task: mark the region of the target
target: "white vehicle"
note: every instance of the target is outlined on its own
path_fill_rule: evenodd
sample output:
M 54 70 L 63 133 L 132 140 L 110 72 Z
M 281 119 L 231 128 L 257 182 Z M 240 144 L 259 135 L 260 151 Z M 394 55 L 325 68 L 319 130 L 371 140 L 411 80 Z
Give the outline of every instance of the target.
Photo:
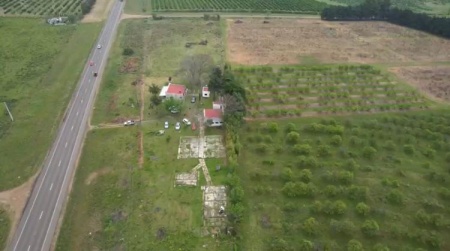
M 182 122 L 187 125 L 191 125 L 191 123 L 187 118 L 183 118 Z
M 165 129 L 168 129 L 169 128 L 169 124 L 168 121 L 165 121 L 164 126 Z
M 176 131 L 177 130 L 180 130 L 180 122 L 177 122 L 175 126 Z
M 101 49 L 102 47 L 99 43 L 97 46 L 97 49 Z
M 133 120 L 129 120 L 124 122 L 124 126 L 135 125 L 135 121 Z

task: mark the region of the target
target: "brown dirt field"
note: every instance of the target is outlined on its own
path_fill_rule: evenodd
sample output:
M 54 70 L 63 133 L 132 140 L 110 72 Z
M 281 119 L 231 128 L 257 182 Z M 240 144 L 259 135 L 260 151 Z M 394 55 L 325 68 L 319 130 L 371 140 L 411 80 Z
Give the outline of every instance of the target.
M 436 100 L 450 102 L 450 66 L 415 66 L 413 67 L 397 67 L 389 69 L 391 72 L 395 73 L 398 77 L 402 79 L 406 82 L 412 85 L 424 93 L 429 97 Z
M 89 14 L 85 15 L 81 22 L 84 23 L 100 22 L 104 20 L 105 20 L 115 0 L 96 0 L 96 2 L 91 11 Z
M 292 64 L 312 62 L 327 63 L 349 62 L 358 63 L 389 63 L 450 61 L 450 41 L 418 31 L 383 22 L 328 22 L 317 20 L 298 19 L 294 20 L 278 19 L 266 24 L 257 19 L 244 19 L 242 23 L 236 23 L 232 20 L 228 20 L 228 45 L 227 56 L 232 63 L 250 65 L 281 64 Z
M 139 70 L 140 65 L 139 63 L 140 59 L 136 57 L 132 57 L 125 60 L 124 61 L 120 68 L 119 72 L 124 73 L 130 73 L 135 72 Z
M 6 210 L 10 213 L 11 221 L 11 227 L 9 237 L 8 239 L 11 238 L 13 232 L 14 232 L 22 214 L 24 208 L 33 186 L 36 177 L 39 172 L 26 182 L 20 186 L 10 190 L 0 192 L 0 206 L 5 206 Z

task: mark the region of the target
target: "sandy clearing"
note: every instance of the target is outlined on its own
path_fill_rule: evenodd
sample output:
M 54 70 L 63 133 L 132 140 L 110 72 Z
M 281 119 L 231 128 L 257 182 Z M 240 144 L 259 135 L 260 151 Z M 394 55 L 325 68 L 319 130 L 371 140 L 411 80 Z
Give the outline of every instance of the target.
M 91 12 L 84 16 L 82 20 L 80 21 L 83 23 L 87 23 L 100 22 L 106 19 L 109 12 L 115 0 L 96 0 L 96 2 L 91 11 Z

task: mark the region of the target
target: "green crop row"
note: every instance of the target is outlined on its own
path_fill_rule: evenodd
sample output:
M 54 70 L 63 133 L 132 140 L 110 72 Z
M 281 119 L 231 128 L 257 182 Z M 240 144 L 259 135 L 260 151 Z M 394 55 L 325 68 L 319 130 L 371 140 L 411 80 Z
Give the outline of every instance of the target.
M 24 1 L 4 0 L 0 0 L 0 8 L 4 10 L 4 14 L 19 15 L 36 15 L 40 16 L 55 15 L 65 15 L 79 14 L 81 10 L 80 9 L 80 1 L 72 0 L 41 1 L 35 0 Z

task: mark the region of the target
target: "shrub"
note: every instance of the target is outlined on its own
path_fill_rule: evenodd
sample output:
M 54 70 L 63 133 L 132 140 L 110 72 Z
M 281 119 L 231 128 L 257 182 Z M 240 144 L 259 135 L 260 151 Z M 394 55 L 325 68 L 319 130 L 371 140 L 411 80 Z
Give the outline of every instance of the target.
M 263 137 L 263 141 L 266 143 L 273 143 L 273 139 L 270 135 L 266 135 Z
M 319 145 L 317 151 L 318 156 L 323 157 L 327 157 L 331 155 L 331 148 L 327 145 Z
M 273 122 L 269 124 L 267 129 L 269 133 L 277 133 L 278 131 L 278 124 L 274 122 Z
M 239 186 L 235 186 L 237 187 L 233 187 L 230 191 L 230 199 L 232 203 L 237 203 L 241 202 L 244 196 L 244 190 Z
M 292 170 L 289 168 L 284 168 L 282 172 L 281 173 L 281 178 L 285 181 L 292 181 L 294 180 L 294 176 Z
M 423 155 L 428 158 L 431 159 L 433 159 L 435 157 L 436 151 L 434 149 L 430 148 L 426 148 L 423 152 Z
M 361 202 L 356 205 L 356 211 L 359 215 L 366 216 L 370 213 L 370 207 L 364 203 L 362 202 Z
M 355 160 L 352 158 L 348 159 L 345 163 L 345 168 L 350 171 L 355 171 L 359 169 L 359 164 L 357 164 Z
M 302 145 L 297 144 L 293 147 L 293 151 L 295 154 L 302 155 L 310 155 L 312 151 L 312 149 L 310 145 L 306 144 L 300 144 Z
M 347 251 L 362 251 L 364 250 L 363 245 L 358 241 L 353 239 L 351 240 L 347 243 Z
M 387 199 L 390 203 L 398 205 L 403 204 L 404 200 L 404 195 L 398 190 L 393 190 L 387 195 Z
M 448 164 L 449 162 L 450 164 L 450 152 L 448 152 L 447 154 L 446 152 L 445 159 Z
M 264 144 L 265 143 L 261 143 L 257 145 L 255 149 L 258 153 L 267 153 L 269 148 L 268 145 Z
M 430 215 L 429 215 L 422 209 L 421 209 L 417 211 L 415 215 L 415 218 L 418 223 L 425 225 L 429 224 L 429 223 L 431 220 Z
M 310 170 L 308 169 L 303 169 L 302 171 L 301 169 L 299 176 L 300 180 L 307 183 L 311 181 L 312 178 L 312 174 Z
M 314 202 L 310 208 L 310 209 L 312 212 L 318 214 L 316 213 L 321 213 L 323 208 L 323 204 L 319 201 L 314 201 Z
M 341 215 L 345 213 L 347 209 L 347 208 L 346 204 L 342 201 L 340 200 L 338 200 L 333 203 L 333 211 L 335 215 Z
M 332 185 L 327 185 L 325 188 L 324 192 L 327 197 L 334 197 L 338 195 L 339 191 L 339 190 L 336 186 Z
M 315 186 L 312 183 L 306 184 L 302 182 L 287 182 L 283 187 L 281 191 L 282 191 L 282 193 L 288 197 L 293 197 L 291 198 L 300 197 L 311 197 L 315 194 L 316 190 Z
M 301 240 L 300 239 L 299 246 L 299 250 L 302 251 L 313 251 L 314 246 L 312 242 L 307 240 L 303 240 L 305 239 Z
M 391 152 L 395 150 L 396 146 L 396 145 L 393 141 L 389 140 L 387 141 L 386 141 L 383 147 L 386 150 Z
M 390 251 L 390 249 L 386 246 L 379 243 L 378 243 L 373 247 L 373 251 Z
M 125 56 L 130 56 L 134 54 L 134 50 L 130 48 L 124 48 L 122 54 Z
M 298 164 L 297 164 L 299 168 L 318 168 L 320 165 L 316 159 L 317 158 L 315 158 L 311 156 L 307 157 L 303 156 L 300 156 L 298 159 Z
M 338 135 L 335 135 L 331 137 L 331 141 L 330 143 L 335 146 L 340 146 L 342 143 L 342 137 Z
M 300 138 L 300 134 L 296 132 L 290 132 L 289 134 L 288 132 L 286 139 L 287 143 L 291 144 L 295 144 L 299 142 Z
M 339 221 L 332 219 L 330 223 L 330 228 L 333 233 L 335 233 L 350 236 L 352 235 L 356 228 L 354 224 L 350 221 L 347 220 Z
M 409 155 L 413 155 L 415 153 L 415 149 L 414 146 L 410 145 L 404 145 L 403 148 L 404 153 L 408 154 Z
M 373 237 L 373 236 L 377 235 L 379 231 L 379 227 L 378 223 L 374 220 L 366 220 L 363 224 L 361 228 L 362 232 L 367 236 Z
M 304 221 L 302 225 L 302 229 L 306 234 L 310 235 L 314 235 L 318 234 L 319 230 L 319 223 L 314 219 L 316 218 L 310 217 Z
M 276 237 L 278 238 L 273 238 L 270 243 L 271 250 L 276 251 L 286 251 L 290 250 L 290 245 L 284 239 L 280 238 Z
M 297 131 L 296 125 L 293 123 L 288 123 L 285 128 L 285 132 L 288 133 Z
M 363 156 L 368 159 L 373 159 L 373 158 L 377 152 L 375 148 L 367 146 L 363 148 L 362 153 Z
M 354 176 L 353 172 L 342 170 L 344 171 L 339 171 L 337 175 L 337 179 L 341 182 L 347 185 L 351 184 L 353 180 Z
M 368 196 L 369 191 L 367 187 L 363 186 L 359 186 L 351 185 L 350 187 L 346 189 L 347 195 L 350 199 L 355 200 L 366 200 Z

